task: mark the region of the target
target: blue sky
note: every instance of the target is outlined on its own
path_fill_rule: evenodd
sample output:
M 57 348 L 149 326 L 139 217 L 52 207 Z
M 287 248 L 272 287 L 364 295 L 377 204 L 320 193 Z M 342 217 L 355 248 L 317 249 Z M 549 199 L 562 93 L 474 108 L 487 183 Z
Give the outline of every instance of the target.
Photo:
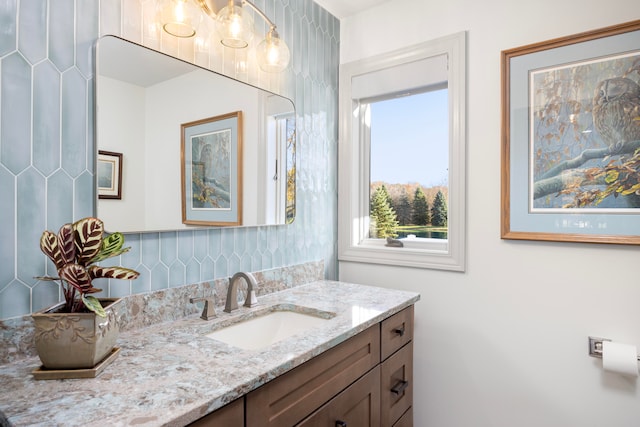
M 392 184 L 398 183 L 402 184 L 417 182 L 427 187 L 448 184 L 448 124 L 447 89 L 412 95 L 373 103 L 371 109 L 371 181 L 382 181 Z

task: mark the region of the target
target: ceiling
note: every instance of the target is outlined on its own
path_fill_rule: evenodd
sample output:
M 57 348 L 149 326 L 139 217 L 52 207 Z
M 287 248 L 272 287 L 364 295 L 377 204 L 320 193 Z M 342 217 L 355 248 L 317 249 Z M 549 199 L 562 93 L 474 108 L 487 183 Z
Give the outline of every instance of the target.
M 318 4 L 324 8 L 337 18 L 341 19 L 373 7 L 377 5 L 392 0 L 313 0 Z
M 98 40 L 96 65 L 98 74 L 104 76 L 123 81 L 142 87 L 148 87 L 158 83 L 198 69 L 198 67 L 186 62 L 124 40 L 114 36 L 104 36 Z

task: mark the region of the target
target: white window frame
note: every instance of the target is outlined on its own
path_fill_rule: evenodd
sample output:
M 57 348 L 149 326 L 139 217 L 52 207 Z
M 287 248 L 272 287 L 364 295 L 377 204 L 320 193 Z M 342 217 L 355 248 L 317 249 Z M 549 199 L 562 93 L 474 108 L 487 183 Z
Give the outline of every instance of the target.
M 338 260 L 345 261 L 459 271 L 465 271 L 466 237 L 466 76 L 466 32 L 461 32 L 452 35 L 380 55 L 341 65 L 340 69 L 339 110 L 340 119 L 339 134 L 338 230 Z M 449 168 L 448 239 L 417 239 L 413 241 L 403 240 L 404 247 L 388 247 L 383 239 L 369 239 L 369 148 L 361 135 L 369 131 L 361 126 L 358 118 L 354 118 L 353 110 L 359 104 L 352 96 L 352 82 L 355 77 L 442 55 L 447 55 L 447 72 L 449 111 Z

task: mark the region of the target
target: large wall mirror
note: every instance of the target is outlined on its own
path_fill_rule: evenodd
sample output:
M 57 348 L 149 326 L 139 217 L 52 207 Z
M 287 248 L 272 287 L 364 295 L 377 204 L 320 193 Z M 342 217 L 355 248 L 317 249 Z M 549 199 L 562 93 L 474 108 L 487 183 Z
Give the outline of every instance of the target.
M 295 216 L 296 137 L 294 105 L 290 100 L 255 87 L 114 36 L 105 36 L 99 39 L 96 50 L 96 141 L 98 157 L 96 174 L 97 214 L 109 230 L 131 232 L 177 230 L 207 225 L 207 220 L 185 225 L 184 209 L 212 214 L 211 226 L 225 225 L 215 221 L 216 217 L 233 207 L 233 197 L 241 208 L 238 220 L 233 225 L 248 226 L 291 223 Z M 226 125 L 224 118 L 230 115 L 241 118 L 231 123 L 235 131 L 229 141 L 222 133 Z M 209 123 L 209 130 L 187 125 L 200 122 Z M 230 205 L 210 194 L 224 194 Z M 225 177 L 239 182 L 239 187 L 225 181 Z M 227 155 L 235 148 L 239 158 Z

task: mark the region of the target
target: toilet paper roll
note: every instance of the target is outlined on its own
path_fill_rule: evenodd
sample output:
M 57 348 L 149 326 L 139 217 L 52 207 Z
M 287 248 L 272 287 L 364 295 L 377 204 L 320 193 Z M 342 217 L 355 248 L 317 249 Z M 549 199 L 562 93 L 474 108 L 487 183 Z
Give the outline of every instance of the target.
M 628 344 L 619 343 L 615 342 L 603 341 L 603 348 L 602 352 L 603 358 L 603 369 L 606 371 L 617 373 L 628 376 L 638 377 L 639 373 L 638 368 L 638 355 L 636 346 Z

